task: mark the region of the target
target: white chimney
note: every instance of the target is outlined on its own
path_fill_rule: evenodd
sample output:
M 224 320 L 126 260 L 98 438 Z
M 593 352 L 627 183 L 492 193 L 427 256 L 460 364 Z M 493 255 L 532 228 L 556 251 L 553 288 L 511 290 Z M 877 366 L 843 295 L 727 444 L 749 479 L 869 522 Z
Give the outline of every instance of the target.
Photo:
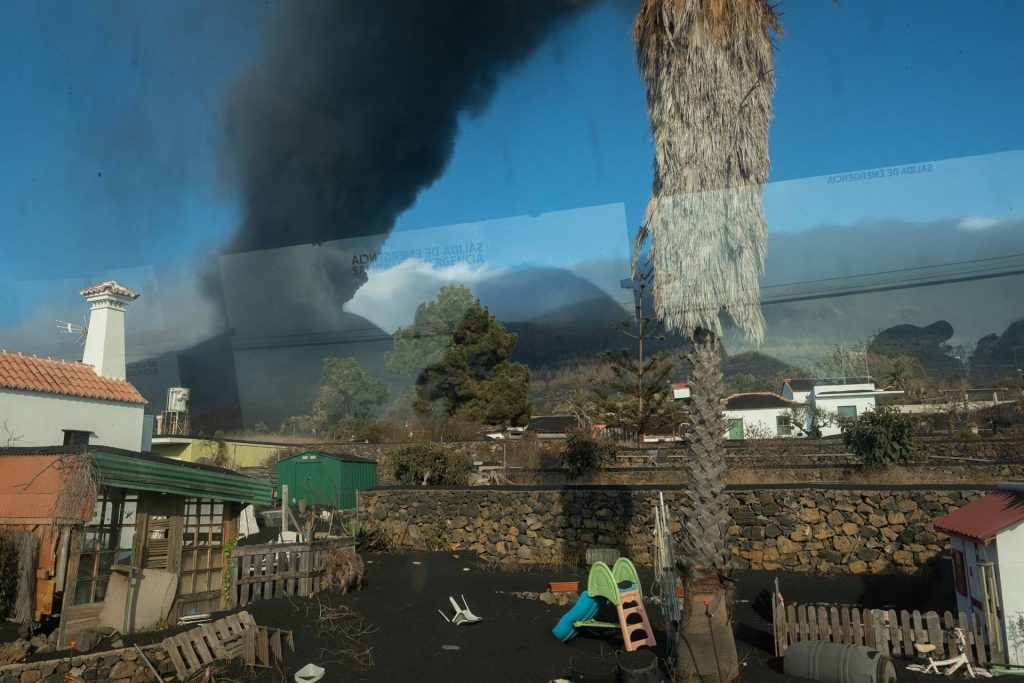
M 81 290 L 80 294 L 90 303 L 90 314 L 83 357 L 83 364 L 91 365 L 99 376 L 124 380 L 126 377 L 124 318 L 124 310 L 126 306 L 139 297 L 139 294 L 119 285 L 113 281 L 109 281 Z

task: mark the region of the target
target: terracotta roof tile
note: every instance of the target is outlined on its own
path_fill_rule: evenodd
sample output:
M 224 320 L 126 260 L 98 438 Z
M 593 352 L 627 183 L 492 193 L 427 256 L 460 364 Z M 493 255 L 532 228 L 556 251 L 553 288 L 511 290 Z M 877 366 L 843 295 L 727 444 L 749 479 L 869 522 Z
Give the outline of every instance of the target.
M 92 367 L 82 363 L 22 354 L 0 350 L 0 387 L 122 402 L 143 404 L 148 403 L 129 381 L 98 376 Z
M 933 521 L 934 527 L 943 532 L 964 536 L 980 542 L 986 543 L 1002 531 L 1024 520 L 1024 491 L 998 490 L 973 501 L 965 506 Z
M 129 289 L 111 280 L 80 290 L 81 296 L 89 296 L 108 292 L 133 299 L 139 298 L 140 294 Z

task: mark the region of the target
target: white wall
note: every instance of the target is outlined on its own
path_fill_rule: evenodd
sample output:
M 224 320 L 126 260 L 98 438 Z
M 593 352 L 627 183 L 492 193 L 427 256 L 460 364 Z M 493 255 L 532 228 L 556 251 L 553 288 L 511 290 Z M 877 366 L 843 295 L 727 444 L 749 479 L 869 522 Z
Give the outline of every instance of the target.
M 842 397 L 820 396 L 812 396 L 811 401 L 815 407 L 831 415 L 838 413 L 839 406 L 856 406 L 857 417 L 870 409 L 874 410 L 875 402 L 874 396 L 846 396 Z M 821 426 L 821 436 L 832 436 L 842 433 L 837 423 L 829 426 Z
M 1024 523 L 1020 523 L 1000 533 L 993 545 L 998 546 L 998 554 L 989 553 L 989 559 L 996 562 L 997 580 L 1000 592 L 1000 600 L 1003 618 L 1003 637 L 1006 644 L 1010 664 L 1024 665 L 1024 634 L 1017 622 L 1024 617 Z
M 0 388 L 0 447 L 54 446 L 64 444 L 64 430 L 88 431 L 93 433 L 90 439 L 90 445 L 102 445 L 139 452 L 143 443 L 143 405 Z M 6 423 L 8 431 L 19 438 L 13 441 L 2 427 Z
M 743 419 L 743 423 L 745 438 L 751 438 L 747 434 L 749 429 L 770 435 L 770 439 L 778 435 L 776 419 L 778 416 L 788 414 L 788 408 L 771 408 L 769 409 L 745 410 L 725 410 L 726 420 L 735 419 Z M 728 429 L 725 436 L 728 438 Z

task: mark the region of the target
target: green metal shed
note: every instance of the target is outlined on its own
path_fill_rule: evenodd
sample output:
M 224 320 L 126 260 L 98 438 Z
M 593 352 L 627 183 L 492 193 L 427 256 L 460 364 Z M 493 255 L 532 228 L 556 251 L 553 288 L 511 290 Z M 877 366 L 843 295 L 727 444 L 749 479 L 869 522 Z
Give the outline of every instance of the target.
M 377 462 L 346 454 L 331 454 L 310 450 L 279 460 L 277 467 L 277 480 L 279 489 L 288 484 L 289 504 L 296 504 L 303 496 L 309 505 L 322 504 L 344 509 L 354 508 L 356 504 L 356 492 L 377 486 Z

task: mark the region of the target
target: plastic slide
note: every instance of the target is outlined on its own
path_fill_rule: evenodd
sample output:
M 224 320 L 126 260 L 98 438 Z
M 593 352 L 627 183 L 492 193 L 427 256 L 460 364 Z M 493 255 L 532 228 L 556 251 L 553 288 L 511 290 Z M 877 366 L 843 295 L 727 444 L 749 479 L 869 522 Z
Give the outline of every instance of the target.
M 598 613 L 599 603 L 589 595 L 587 591 L 583 591 L 575 604 L 559 621 L 551 631 L 561 642 L 569 642 L 578 632 L 574 625 L 577 622 L 590 620 Z

